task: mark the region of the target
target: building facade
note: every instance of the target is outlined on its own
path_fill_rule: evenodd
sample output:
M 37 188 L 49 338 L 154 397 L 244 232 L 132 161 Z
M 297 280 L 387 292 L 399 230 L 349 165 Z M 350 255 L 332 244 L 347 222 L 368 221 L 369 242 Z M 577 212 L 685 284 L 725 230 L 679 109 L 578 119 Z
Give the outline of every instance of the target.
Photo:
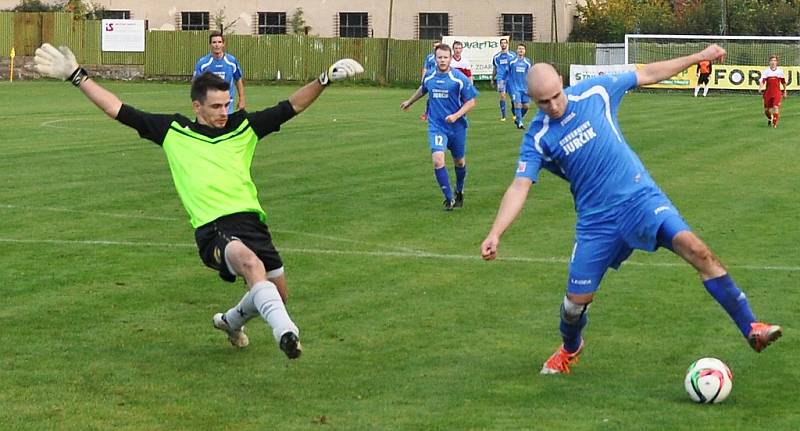
M 474 0 L 276 0 L 272 1 L 244 0 L 225 1 L 217 0 L 95 0 L 86 3 L 101 6 L 106 18 L 145 19 L 150 30 L 212 30 L 222 28 L 225 33 L 250 34 L 283 34 L 300 33 L 324 37 L 366 37 L 404 39 L 435 39 L 445 35 L 472 35 L 476 36 L 509 35 L 516 41 L 565 41 L 569 35 L 577 4 L 584 0 L 512 0 L 496 1 Z M 20 1 L 0 0 L 0 9 L 14 8 Z

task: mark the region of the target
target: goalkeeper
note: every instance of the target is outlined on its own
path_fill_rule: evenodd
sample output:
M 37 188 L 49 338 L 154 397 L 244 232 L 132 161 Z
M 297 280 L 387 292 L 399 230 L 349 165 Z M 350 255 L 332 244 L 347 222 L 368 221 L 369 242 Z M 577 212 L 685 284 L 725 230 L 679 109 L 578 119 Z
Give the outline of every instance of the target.
M 179 114 L 153 114 L 141 111 L 120 101 L 116 96 L 92 80 L 87 71 L 79 66 L 69 48 L 45 44 L 36 50 L 35 62 L 38 72 L 53 78 L 68 80 L 110 117 L 137 130 L 140 136 L 161 146 L 166 154 L 178 194 L 189 215 L 201 259 L 225 281 L 234 282 L 238 276 L 245 280 L 247 291 L 238 304 L 224 313 L 217 313 L 212 319 L 214 327 L 226 333 L 232 345 L 242 348 L 249 344 L 243 325 L 258 314 L 267 322 L 280 349 L 291 359 L 299 357 L 302 351 L 298 329 L 286 310 L 287 289 L 282 261 L 274 245 L 249 171 L 257 142 L 268 134 L 279 130 L 281 125 L 310 106 L 330 83 L 363 72 L 363 67 L 353 59 L 339 60 L 316 79 L 294 92 L 289 98 L 272 107 L 252 113 L 241 110 L 228 116 L 229 84 L 213 74 L 206 73 L 194 78 L 191 89 L 192 106 L 196 116 L 195 122 Z

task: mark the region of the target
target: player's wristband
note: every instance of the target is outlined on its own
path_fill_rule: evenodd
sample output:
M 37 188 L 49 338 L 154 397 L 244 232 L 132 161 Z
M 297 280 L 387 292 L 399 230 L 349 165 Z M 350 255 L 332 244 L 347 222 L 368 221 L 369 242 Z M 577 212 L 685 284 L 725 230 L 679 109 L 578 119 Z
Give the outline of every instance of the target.
M 323 86 L 326 86 L 330 84 L 330 80 L 328 76 L 328 72 L 326 71 L 320 75 L 318 79 L 319 83 Z
M 84 68 L 80 67 L 73 72 L 67 80 L 71 81 L 74 86 L 79 87 L 82 82 L 88 78 L 88 72 Z

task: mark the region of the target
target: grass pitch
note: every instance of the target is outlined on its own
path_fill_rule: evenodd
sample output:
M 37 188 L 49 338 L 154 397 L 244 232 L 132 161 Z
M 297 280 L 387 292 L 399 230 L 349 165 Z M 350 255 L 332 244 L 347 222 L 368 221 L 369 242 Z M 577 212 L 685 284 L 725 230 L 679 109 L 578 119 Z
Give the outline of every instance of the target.
M 259 319 L 248 324 L 251 346 L 237 351 L 211 325 L 211 316 L 238 302 L 242 287 L 221 282 L 198 258 L 187 218 L 179 202 L 161 149 L 100 112 L 69 84 L 50 82 L 0 84 L 1 103 L 0 284 L 4 300 L 0 312 L 0 429 L 19 430 L 538 430 L 561 429 L 590 430 L 799 429 L 795 330 L 800 270 L 798 181 L 800 120 L 791 97 L 786 100 L 780 129 L 766 129 L 759 96 L 713 94 L 697 100 L 687 93 L 629 94 L 621 106 L 620 124 L 628 140 L 691 225 L 726 264 L 760 318 L 785 325 L 785 337 L 761 354 L 752 352 L 725 313 L 704 290 L 693 271 L 669 252 L 636 253 L 621 271 L 608 273 L 590 312 L 586 350 L 571 376 L 539 376 L 539 367 L 559 344 L 558 315 L 572 243 L 574 216 L 567 184 L 547 173 L 533 189 L 524 214 L 503 238 L 499 262 L 481 262 L 478 250 L 514 171 L 521 134 L 509 122 L 499 123 L 496 93 L 484 90 L 470 118 L 466 201 L 464 209 L 444 214 L 431 167 L 425 124 L 418 119 L 424 100 L 406 114 L 398 106 L 413 90 L 332 87 L 308 110 L 259 143 L 252 169 L 276 244 L 285 260 L 290 292 L 289 310 L 301 329 L 305 353 L 299 361 L 286 360 Z M 690 362 L 707 355 L 727 361 L 735 376 L 732 395 L 720 406 L 694 405 L 683 391 L 683 375 Z M 150 112 L 191 112 L 187 84 L 107 82 L 106 86 L 128 103 Z M 295 87 L 247 85 L 249 109 L 269 106 L 289 95 Z

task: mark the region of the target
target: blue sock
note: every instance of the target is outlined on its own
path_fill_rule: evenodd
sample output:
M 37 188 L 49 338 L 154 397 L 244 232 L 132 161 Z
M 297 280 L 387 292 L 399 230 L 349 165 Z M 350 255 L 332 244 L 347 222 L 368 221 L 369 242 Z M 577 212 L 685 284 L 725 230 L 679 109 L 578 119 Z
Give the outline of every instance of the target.
M 565 350 L 572 353 L 579 349 L 581 342 L 581 331 L 586 325 L 588 321 L 587 313 L 584 313 L 578 321 L 577 323 L 571 324 L 565 321 L 562 316 L 560 323 L 560 330 Z
M 522 121 L 522 119 L 521 108 L 514 108 L 514 112 L 516 117 L 516 121 L 521 123 Z
M 444 195 L 447 200 L 452 200 L 453 196 L 449 181 L 449 177 L 448 172 L 446 167 L 442 167 L 434 170 L 436 179 L 441 188 Z
M 456 192 L 463 192 L 464 186 L 465 178 L 467 174 L 467 170 L 466 165 L 462 167 L 455 166 L 456 180 Z
M 521 111 L 522 113 L 522 114 L 523 119 L 526 115 L 528 111 L 528 108 L 523 107 Z
M 717 302 L 721 305 L 734 321 L 744 336 L 747 337 L 750 331 L 750 324 L 756 320 L 751 310 L 745 294 L 737 288 L 734 282 L 728 274 L 712 279 L 707 280 L 703 282 L 706 289 Z
M 504 118 L 506 117 L 506 101 L 504 100 L 500 100 L 499 103 L 501 113 L 501 117 Z

